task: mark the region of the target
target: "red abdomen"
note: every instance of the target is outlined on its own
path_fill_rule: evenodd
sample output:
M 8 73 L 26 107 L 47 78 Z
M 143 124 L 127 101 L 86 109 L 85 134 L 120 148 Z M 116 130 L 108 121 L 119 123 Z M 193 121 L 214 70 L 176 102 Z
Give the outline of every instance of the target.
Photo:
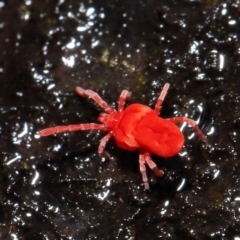
M 178 154 L 181 150 L 184 143 L 184 136 L 176 125 L 170 121 L 159 117 L 156 114 L 152 109 L 146 106 L 139 104 L 133 104 L 129 106 L 120 114 L 118 123 L 114 128 L 114 134 L 116 141 L 117 145 L 123 149 L 128 150 L 132 150 L 141 149 L 145 151 L 151 152 L 157 155 L 164 157 L 170 157 Z

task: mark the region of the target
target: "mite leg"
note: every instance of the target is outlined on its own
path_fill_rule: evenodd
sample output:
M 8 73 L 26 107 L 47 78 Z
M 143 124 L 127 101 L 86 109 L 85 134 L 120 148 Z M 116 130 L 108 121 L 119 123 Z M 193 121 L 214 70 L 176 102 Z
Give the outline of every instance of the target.
M 152 160 L 149 153 L 147 151 L 144 155 L 144 159 L 147 164 L 152 171 L 153 171 L 156 176 L 163 176 L 164 174 L 164 172 L 163 171 L 158 169 L 156 165 Z
M 152 171 L 153 171 L 156 176 L 163 176 L 164 174 L 164 172 L 158 169 L 156 165 L 152 160 L 149 153 L 147 152 L 143 153 L 140 153 L 139 159 L 140 171 L 142 175 L 142 178 L 145 189 L 149 189 L 149 185 L 148 180 L 146 173 L 146 168 L 145 164 L 147 164 Z
M 170 84 L 168 83 L 166 83 L 163 88 L 161 92 L 159 98 L 158 96 L 157 102 L 156 102 L 154 111 L 155 111 L 157 115 L 159 115 L 161 107 L 165 97 L 170 86 Z
M 76 87 L 75 89 L 76 93 L 83 97 L 87 97 L 91 98 L 102 108 L 107 112 L 109 113 L 116 112 L 116 111 L 107 104 L 97 93 L 91 90 L 86 90 L 80 87 Z
M 196 121 L 193 120 L 189 118 L 183 117 L 176 117 L 169 119 L 169 120 L 175 123 L 182 123 L 186 122 L 187 124 L 191 126 L 197 135 L 202 141 L 206 141 L 206 137 L 202 132 L 197 125 Z
M 111 131 L 101 139 L 100 142 L 98 149 L 98 153 L 103 156 L 109 158 L 110 158 L 109 154 L 105 151 L 104 150 L 106 145 L 109 140 L 113 135 L 113 132 Z
M 119 98 L 118 105 L 118 112 L 122 112 L 124 108 L 125 101 L 131 97 L 131 92 L 127 91 L 128 90 L 123 90 Z
M 44 129 L 38 132 L 40 136 L 47 136 L 52 135 L 57 133 L 70 132 L 74 131 L 91 130 L 109 130 L 105 125 L 101 124 L 91 123 L 87 123 L 89 124 L 80 124 L 64 126 L 57 126 Z
M 147 178 L 146 169 L 144 156 L 145 155 L 140 153 L 139 158 L 139 166 L 142 177 L 142 179 L 144 186 L 145 189 L 149 189 L 148 176 Z

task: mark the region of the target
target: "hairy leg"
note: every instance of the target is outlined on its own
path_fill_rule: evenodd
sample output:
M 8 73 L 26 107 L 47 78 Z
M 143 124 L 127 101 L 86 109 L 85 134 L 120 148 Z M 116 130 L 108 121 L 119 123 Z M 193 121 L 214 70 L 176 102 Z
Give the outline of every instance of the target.
M 144 155 L 144 159 L 147 164 L 152 171 L 153 171 L 156 176 L 163 176 L 164 174 L 164 172 L 163 171 L 158 169 L 156 165 L 152 160 L 149 153 L 147 151 Z
M 88 123 L 86 124 L 79 124 L 64 126 L 57 126 L 44 129 L 38 132 L 40 136 L 47 136 L 52 135 L 57 133 L 70 132 L 74 131 L 91 130 L 109 130 L 105 125 L 101 124 L 92 123 Z
M 97 93 L 91 90 L 86 90 L 80 87 L 76 87 L 75 89 L 76 93 L 83 97 L 87 97 L 91 98 L 102 108 L 107 112 L 109 113 L 116 112 L 116 111 L 107 104 Z
M 144 156 L 145 155 L 140 153 L 139 158 L 139 164 L 140 172 L 142 176 L 142 179 L 144 186 L 145 189 L 149 189 L 148 176 L 147 178 L 146 169 Z
M 154 109 L 157 115 L 159 115 L 161 107 L 166 95 L 168 90 L 170 86 L 170 84 L 168 83 L 166 83 L 163 88 L 160 94 L 160 96 L 159 96 L 155 105 L 155 109 Z
M 139 157 L 139 161 L 140 171 L 142 175 L 142 178 L 145 189 L 149 189 L 149 185 L 147 176 L 146 171 L 146 165 L 145 167 L 146 163 L 152 171 L 153 171 L 156 176 L 163 176 L 164 174 L 164 172 L 158 169 L 156 165 L 152 160 L 149 153 L 147 152 L 143 152 L 145 153 L 140 153 Z
M 109 140 L 113 135 L 113 132 L 111 131 L 101 139 L 100 142 L 98 149 L 98 153 L 103 156 L 109 158 L 110 158 L 109 154 L 105 151 L 104 150 L 106 145 Z
M 118 105 L 118 112 L 122 112 L 124 108 L 125 101 L 131 97 L 131 92 L 127 91 L 128 90 L 123 90 L 119 98 Z
M 169 120 L 175 123 L 182 123 L 186 122 L 187 124 L 191 126 L 197 135 L 202 141 L 206 141 L 206 137 L 202 132 L 197 125 L 196 121 L 193 120 L 189 118 L 183 117 L 176 117 L 169 119 Z

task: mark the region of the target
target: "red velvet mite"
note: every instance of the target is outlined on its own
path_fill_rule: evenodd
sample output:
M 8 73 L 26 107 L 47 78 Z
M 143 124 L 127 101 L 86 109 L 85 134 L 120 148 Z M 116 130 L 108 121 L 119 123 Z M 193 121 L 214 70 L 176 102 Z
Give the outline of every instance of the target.
M 150 153 L 166 158 L 172 157 L 180 152 L 184 143 L 184 137 L 181 131 L 175 124 L 185 122 L 192 127 L 195 132 L 202 141 L 206 141 L 206 136 L 201 131 L 194 120 L 184 117 L 175 117 L 168 119 L 164 119 L 158 116 L 160 112 L 161 107 L 170 85 L 166 82 L 158 98 L 154 109 L 141 104 L 132 104 L 124 109 L 125 102 L 131 95 L 129 91 L 123 90 L 119 98 L 118 105 L 118 111 L 109 106 L 97 93 L 91 90 L 85 90 L 80 87 L 76 87 L 76 91 L 80 96 L 92 98 L 106 112 L 100 114 L 98 119 L 101 124 L 94 123 L 80 124 L 64 126 L 57 126 L 44 129 L 39 132 L 39 136 L 46 136 L 64 132 L 88 130 L 98 130 L 109 131 L 100 141 L 98 149 L 98 154 L 103 154 L 106 144 L 112 136 L 114 137 L 117 145 L 122 149 L 130 151 L 139 150 L 139 165 L 142 178 L 145 189 L 149 189 L 149 185 L 145 165 L 147 164 L 158 177 L 164 175 L 163 171 L 159 170 L 151 158 Z

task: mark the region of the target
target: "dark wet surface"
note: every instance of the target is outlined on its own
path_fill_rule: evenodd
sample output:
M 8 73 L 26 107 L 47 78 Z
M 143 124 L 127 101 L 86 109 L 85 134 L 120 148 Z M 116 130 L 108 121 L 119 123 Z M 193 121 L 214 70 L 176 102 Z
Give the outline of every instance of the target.
M 238 142 L 240 131 L 240 1 L 99 1 L 30 1 L 13 1 L 0 1 L 0 71 L 1 145 L 0 239 L 236 239 L 240 239 L 240 168 L 239 163 L 240 147 Z M 157 156 L 151 157 L 166 174 L 160 179 L 148 169 L 151 191 L 144 191 L 138 167 L 138 153 L 120 150 L 111 139 L 106 148 L 112 159 L 101 158 L 97 153 L 98 141 L 105 134 L 97 131 L 69 133 L 43 138 L 38 138 L 37 131 L 50 126 L 78 123 L 96 122 L 100 109 L 89 100 L 75 95 L 74 90 L 76 85 L 96 91 L 110 104 L 115 104 L 122 89 L 129 89 L 132 93 L 131 103 L 136 101 L 153 107 L 161 88 L 168 81 L 171 86 L 160 115 L 167 118 L 184 115 L 199 121 L 199 125 L 208 136 L 206 144 L 197 139 L 190 128 L 183 127 L 186 140 L 183 151 L 177 156 L 167 160 Z

